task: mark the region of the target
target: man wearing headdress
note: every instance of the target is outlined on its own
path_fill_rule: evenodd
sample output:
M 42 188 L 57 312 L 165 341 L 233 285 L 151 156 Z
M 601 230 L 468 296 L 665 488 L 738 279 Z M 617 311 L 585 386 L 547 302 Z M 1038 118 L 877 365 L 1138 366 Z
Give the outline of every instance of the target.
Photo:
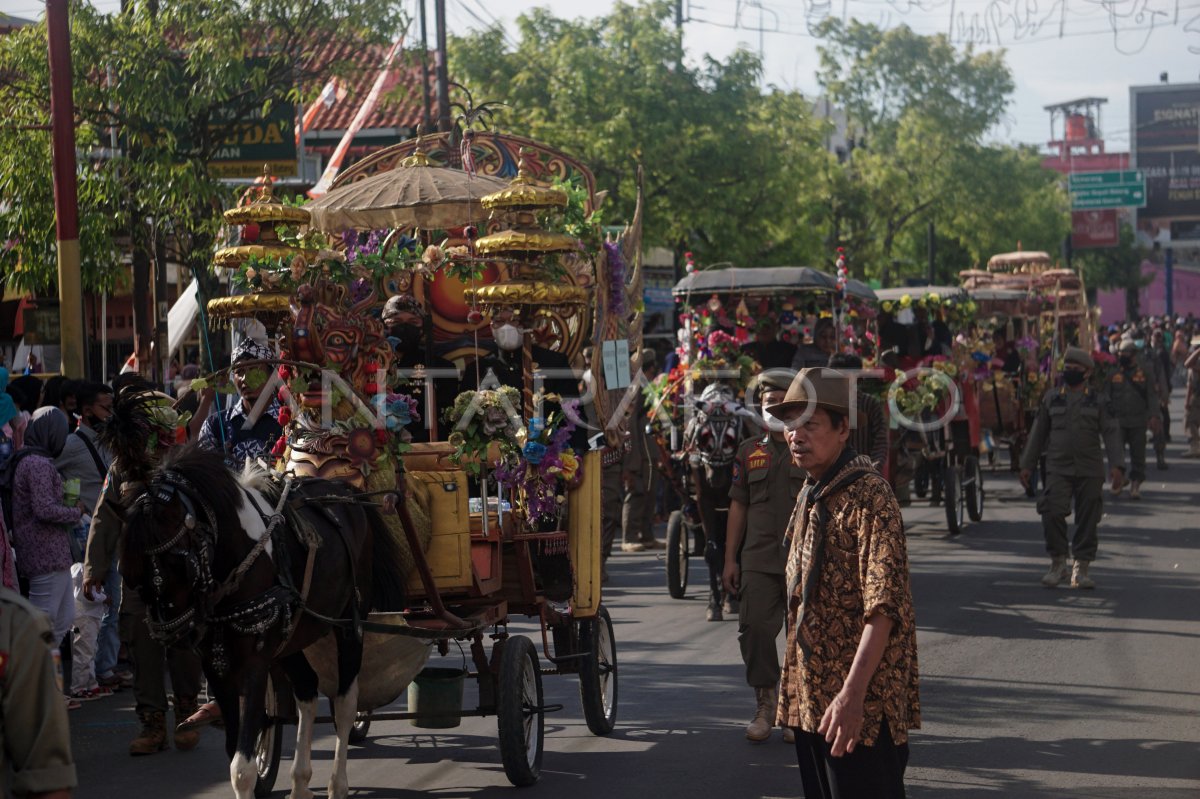
M 230 398 L 226 408 L 206 417 L 198 437 L 198 443 L 205 448 L 224 452 L 227 465 L 235 469 L 242 469 L 246 462 L 268 456 L 273 446 L 283 432 L 278 420 L 280 405 L 276 397 L 270 397 L 260 409 L 260 400 L 269 383 L 272 370 L 269 363 L 247 363 L 257 361 L 270 361 L 276 357 L 268 347 L 249 338 L 244 338 L 234 352 L 232 376 L 238 395 Z
M 115 397 L 111 413 L 99 438 L 114 457 L 91 521 L 84 562 L 84 595 L 91 600 L 111 569 L 116 569 L 127 503 L 134 498 L 165 451 L 184 438 L 188 419 L 172 409 L 170 398 L 139 378 L 125 383 Z M 174 695 L 176 720 L 181 722 L 197 710 L 201 671 L 200 658 L 195 652 L 176 648 L 167 650 L 151 636 L 146 621 L 146 606 L 137 591 L 123 590 L 119 621 L 123 639 L 128 647 L 134 670 L 134 700 L 142 728 L 128 748 L 133 756 L 154 754 L 168 748 L 165 719 L 168 708 L 164 677 L 164 663 L 170 675 Z M 194 748 L 200 737 L 196 731 L 175 732 L 174 746 L 182 752 Z
M 413 442 L 426 442 L 430 440 L 431 425 L 435 423 L 439 410 L 451 407 L 454 403 L 457 380 L 450 372 L 458 373 L 453 364 L 445 359 L 433 354 L 426 337 L 427 315 L 418 301 L 410 295 L 394 295 L 385 304 L 380 315 L 395 355 L 391 366 L 404 382 L 402 390 L 418 399 L 418 408 L 422 417 L 419 423 L 408 427 Z M 432 385 L 434 403 L 427 403 L 424 392 Z

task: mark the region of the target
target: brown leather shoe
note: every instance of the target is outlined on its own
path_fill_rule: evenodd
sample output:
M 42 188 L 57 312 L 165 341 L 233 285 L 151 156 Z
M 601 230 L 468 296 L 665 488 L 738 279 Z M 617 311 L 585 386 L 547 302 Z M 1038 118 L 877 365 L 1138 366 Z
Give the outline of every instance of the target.
M 132 756 L 140 756 L 156 754 L 166 749 L 168 745 L 166 740 L 165 717 L 164 712 L 153 711 L 139 713 L 139 717 L 142 723 L 142 728 L 140 734 L 131 742 L 128 753 Z

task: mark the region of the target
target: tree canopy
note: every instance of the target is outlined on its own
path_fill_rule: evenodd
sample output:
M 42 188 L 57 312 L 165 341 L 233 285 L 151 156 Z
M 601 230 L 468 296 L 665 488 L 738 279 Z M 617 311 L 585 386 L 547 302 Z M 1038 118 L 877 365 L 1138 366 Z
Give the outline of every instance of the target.
M 324 46 L 328 41 L 384 42 L 405 23 L 393 6 L 368 0 L 249 0 L 213 3 L 208 0 L 126 0 L 121 13 L 103 14 L 86 2 L 71 2 L 71 39 L 80 194 L 81 240 L 84 289 L 97 290 L 110 286 L 120 258 L 113 239 L 130 237 L 135 251 L 148 251 L 155 235 L 172 245 L 174 258 L 204 273 L 220 221 L 219 210 L 229 203 L 233 190 L 222 184 L 209 165 L 215 151 L 248 118 L 284 101 L 296 101 L 319 90 L 318 77 L 349 68 L 345 62 L 327 62 Z M 47 290 L 55 284 L 55 244 L 49 132 L 35 128 L 49 122 L 49 81 L 45 21 L 0 38 L 0 104 L 11 112 L 0 131 L 0 236 L 8 243 L 0 253 L 0 268 L 11 283 L 26 290 Z
M 455 79 L 471 89 L 475 97 L 500 100 L 509 105 L 497 118 L 504 129 L 557 145 L 581 157 L 597 173 L 598 185 L 611 191 L 606 221 L 619 222 L 632 216 L 637 166 L 645 168 L 647 242 L 692 250 L 704 262 L 733 260 L 745 265 L 795 260 L 820 248 L 820 237 L 796 219 L 796 209 L 809 201 L 826 155 L 820 146 L 821 133 L 804 98 L 794 93 L 760 90 L 761 65 L 756 55 L 739 50 L 722 62 L 707 57 L 699 66 L 686 65 L 678 33 L 672 26 L 674 4 L 658 0 L 635 6 L 617 3 L 608 16 L 567 21 L 539 8 L 518 19 L 518 41 L 510 45 L 500 27 L 452 39 L 450 62 Z

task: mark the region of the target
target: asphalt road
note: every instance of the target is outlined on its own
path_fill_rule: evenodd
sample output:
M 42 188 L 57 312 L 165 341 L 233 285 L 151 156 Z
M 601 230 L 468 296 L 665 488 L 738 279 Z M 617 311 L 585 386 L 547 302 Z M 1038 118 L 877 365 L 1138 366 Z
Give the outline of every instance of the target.
M 1043 589 L 1038 582 L 1047 565 L 1034 506 L 1007 472 L 985 473 L 988 494 L 984 520 L 953 539 L 945 537 L 941 510 L 917 505 L 906 510 L 919 635 L 924 728 L 913 734 L 907 794 L 916 799 L 1104 799 L 1122 797 L 1173 799 L 1200 798 L 1200 461 L 1181 460 L 1178 422 L 1168 472 L 1150 471 L 1142 502 L 1106 500 L 1099 559 L 1093 569 L 1097 590 Z M 801 793 L 792 749 L 776 736 L 769 744 L 749 745 L 741 732 L 753 712 L 753 692 L 744 685 L 734 622 L 705 623 L 699 558 L 692 561 L 692 588 L 686 601 L 668 598 L 660 553 L 614 554 L 605 599 L 616 625 L 619 666 L 618 728 L 606 738 L 592 736 L 584 724 L 574 677 L 546 677 L 545 701 L 566 706 L 546 719 L 546 746 L 541 783 L 524 790 L 509 787 L 500 764 L 495 719 L 468 719 L 458 728 L 431 735 L 404 722 L 375 722 L 366 746 L 353 748 L 348 769 L 354 796 L 369 799 L 408 797 L 561 797 L 798 797 Z M 125 751 L 137 728 L 129 694 L 89 703 L 71 715 L 83 799 L 231 796 L 220 732 L 208 729 L 196 751 L 133 759 Z M 333 754 L 329 727 L 315 739 L 313 789 L 323 796 Z M 286 796 L 289 742 L 275 796 Z

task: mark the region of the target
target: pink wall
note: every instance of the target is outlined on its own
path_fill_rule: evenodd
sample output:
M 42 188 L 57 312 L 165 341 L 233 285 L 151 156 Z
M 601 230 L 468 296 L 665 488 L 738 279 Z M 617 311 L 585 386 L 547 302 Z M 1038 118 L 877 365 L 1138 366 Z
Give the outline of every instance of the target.
M 1186 315 L 1190 312 L 1200 317 L 1200 271 L 1193 267 L 1185 268 L 1177 265 L 1174 269 L 1174 312 L 1177 317 Z M 1139 292 L 1139 310 L 1142 315 L 1161 315 L 1166 312 L 1165 295 L 1165 282 L 1162 265 L 1144 261 L 1142 265 L 1143 276 L 1153 276 L 1154 281 Z M 1098 302 L 1101 308 L 1101 323 L 1107 325 L 1125 319 L 1125 291 L 1098 291 Z

